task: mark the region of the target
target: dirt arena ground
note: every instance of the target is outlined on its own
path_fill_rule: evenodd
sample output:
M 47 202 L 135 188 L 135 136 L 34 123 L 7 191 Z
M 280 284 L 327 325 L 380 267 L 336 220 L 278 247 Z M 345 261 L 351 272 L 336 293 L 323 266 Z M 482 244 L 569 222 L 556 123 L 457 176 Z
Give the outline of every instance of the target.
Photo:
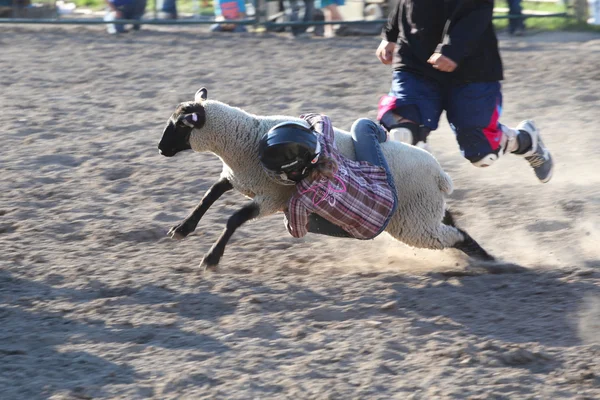
M 191 100 L 198 87 L 208 87 L 209 96 L 260 114 L 291 114 L 314 110 L 328 114 L 337 126 L 348 129 L 355 117 L 375 117 L 378 98 L 388 90 L 392 73 L 374 57 L 377 37 L 293 40 L 282 35 L 211 35 L 194 28 L 152 28 L 121 38 L 108 37 L 101 27 L 0 27 L 0 166 L 0 399 L 600 399 L 600 66 L 600 36 L 580 33 L 540 33 L 518 39 L 500 38 L 506 72 L 504 122 L 514 126 L 523 118 L 535 118 L 557 162 L 553 181 L 540 185 L 525 160 L 508 156 L 489 169 L 476 169 L 462 158 L 446 121 L 431 137 L 432 151 L 454 180 L 456 190 L 448 201 L 460 224 L 498 259 L 526 267 L 525 273 L 501 268 L 490 272 L 469 264 L 455 251 L 416 250 L 383 236 L 369 243 L 309 236 L 299 241 L 287 235 L 280 216 L 251 222 L 235 233 L 217 272 L 201 274 L 199 260 L 219 235 L 228 216 L 246 201 L 240 194 L 228 193 L 210 209 L 194 234 L 180 243 L 166 238 L 166 232 L 193 208 L 220 173 L 220 161 L 211 154 L 183 153 L 169 160 L 156 150 L 165 122 L 180 101 Z

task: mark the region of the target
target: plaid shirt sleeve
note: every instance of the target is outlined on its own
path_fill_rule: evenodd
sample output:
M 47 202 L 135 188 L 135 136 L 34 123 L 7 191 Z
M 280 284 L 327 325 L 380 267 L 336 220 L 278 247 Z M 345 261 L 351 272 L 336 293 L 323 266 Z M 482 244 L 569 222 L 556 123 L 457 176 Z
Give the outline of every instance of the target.
M 306 120 L 317 133 L 323 134 L 329 136 L 333 134 L 333 129 L 330 118 L 326 115 L 314 113 L 308 113 L 300 116 L 300 118 Z
M 307 209 L 297 197 L 293 196 L 290 200 L 288 205 L 288 209 L 285 213 L 285 222 L 287 230 L 293 237 L 300 238 L 304 236 L 308 233 L 308 219 L 309 213 Z
M 323 136 L 325 139 L 333 144 L 334 142 L 334 131 L 332 123 L 329 117 L 325 115 L 313 113 L 309 113 L 299 116 L 307 121 L 315 132 Z

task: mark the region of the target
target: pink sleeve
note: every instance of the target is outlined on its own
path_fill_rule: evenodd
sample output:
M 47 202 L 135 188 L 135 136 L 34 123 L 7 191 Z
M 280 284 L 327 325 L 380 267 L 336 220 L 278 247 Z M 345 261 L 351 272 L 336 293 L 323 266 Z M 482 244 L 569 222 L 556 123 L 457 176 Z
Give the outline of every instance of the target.
M 286 220 L 287 220 L 286 225 L 288 231 L 293 237 L 300 238 L 304 236 L 308 233 L 307 227 L 308 223 L 308 211 L 305 206 L 301 203 L 297 197 L 293 196 L 290 200 L 288 206 L 288 210 L 285 214 Z

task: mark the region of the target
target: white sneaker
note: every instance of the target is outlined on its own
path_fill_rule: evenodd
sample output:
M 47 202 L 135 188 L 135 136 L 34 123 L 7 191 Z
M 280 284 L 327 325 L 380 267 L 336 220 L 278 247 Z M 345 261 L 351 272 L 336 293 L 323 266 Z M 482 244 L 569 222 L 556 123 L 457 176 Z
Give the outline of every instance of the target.
M 539 131 L 534 122 L 530 120 L 524 120 L 516 128 L 517 130 L 527 132 L 531 136 L 532 146 L 530 151 L 522 155 L 529 163 L 533 169 L 538 179 L 543 183 L 550 181 L 553 173 L 553 158 L 541 139 Z

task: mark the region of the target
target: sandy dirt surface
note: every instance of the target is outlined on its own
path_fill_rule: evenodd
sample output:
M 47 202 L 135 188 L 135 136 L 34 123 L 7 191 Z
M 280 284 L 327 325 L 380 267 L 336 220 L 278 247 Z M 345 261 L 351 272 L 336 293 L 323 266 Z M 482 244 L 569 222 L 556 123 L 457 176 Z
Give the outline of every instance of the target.
M 0 27 L 0 166 L 0 399 L 600 399 L 600 192 L 600 36 L 580 33 L 541 33 L 518 39 L 500 38 L 506 73 L 503 122 L 513 126 L 526 117 L 536 119 L 557 163 L 553 181 L 540 185 L 525 160 L 508 156 L 489 169 L 476 169 L 462 158 L 446 121 L 431 137 L 432 151 L 454 180 L 456 190 L 448 200 L 459 224 L 500 260 L 526 267 L 526 272 L 469 265 L 456 251 L 414 250 L 385 236 L 366 242 L 310 236 L 298 241 L 287 235 L 280 215 L 249 223 L 235 233 L 217 272 L 202 274 L 198 265 L 231 214 L 247 200 L 237 193 L 228 193 L 209 210 L 194 234 L 179 243 L 166 237 L 166 232 L 193 208 L 221 171 L 220 161 L 211 154 L 183 153 L 169 160 L 156 150 L 165 122 L 180 101 L 191 100 L 198 87 L 207 86 L 210 96 L 258 114 L 299 114 L 306 111 L 325 112 L 337 126 L 348 129 L 356 117 L 375 117 L 378 98 L 388 90 L 392 73 L 374 57 L 377 37 L 293 40 L 283 35 L 210 35 L 196 28 L 152 28 L 120 38 L 106 36 L 102 27 Z

